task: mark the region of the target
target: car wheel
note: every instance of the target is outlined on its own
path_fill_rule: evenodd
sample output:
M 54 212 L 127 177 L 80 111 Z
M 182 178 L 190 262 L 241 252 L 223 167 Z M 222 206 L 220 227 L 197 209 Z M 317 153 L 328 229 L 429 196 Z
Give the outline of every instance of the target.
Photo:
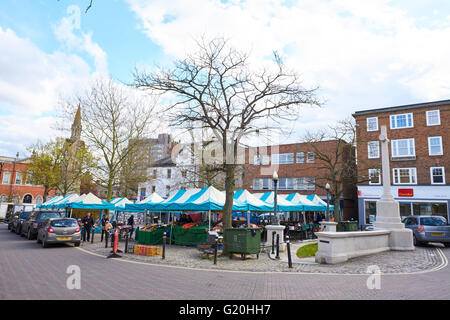
M 77 242 L 73 245 L 75 245 L 75 247 L 79 247 L 81 242 Z
M 12 227 L 11 225 L 10 232 L 14 232 L 14 229 Z
M 445 248 L 446 247 L 450 247 L 450 243 L 444 243 Z
M 418 241 L 415 235 L 413 235 L 413 242 L 414 246 L 417 246 L 421 244 L 422 243 Z

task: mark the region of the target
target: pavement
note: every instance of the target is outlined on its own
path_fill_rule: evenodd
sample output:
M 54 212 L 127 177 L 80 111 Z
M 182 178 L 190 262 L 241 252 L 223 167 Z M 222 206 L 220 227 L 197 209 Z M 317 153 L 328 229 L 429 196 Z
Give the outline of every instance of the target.
M 116 299 L 219 300 L 336 299 L 450 299 L 450 269 L 448 265 L 450 254 L 450 248 L 425 248 L 419 252 L 433 251 L 438 257 L 442 253 L 440 265 L 435 268 L 416 273 L 390 274 L 381 274 L 379 289 L 369 289 L 367 283 L 375 276 L 368 274 L 332 274 L 293 272 L 256 272 L 229 270 L 202 269 L 150 263 L 125 259 L 108 259 L 103 255 L 83 249 L 78 249 L 72 246 L 60 245 L 44 249 L 34 241 L 28 241 L 8 231 L 6 224 L 0 224 L 0 299 L 70 299 L 101 300 Z M 73 266 L 80 269 L 81 288 L 69 290 L 67 284 L 72 276 Z

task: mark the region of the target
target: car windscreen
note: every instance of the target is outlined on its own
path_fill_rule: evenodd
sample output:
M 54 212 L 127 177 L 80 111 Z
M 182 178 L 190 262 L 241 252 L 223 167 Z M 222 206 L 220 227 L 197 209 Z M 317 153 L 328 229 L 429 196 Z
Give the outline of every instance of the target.
M 25 219 L 29 217 L 31 213 L 32 212 L 22 212 L 20 216 L 21 219 Z
M 447 225 L 445 218 L 441 217 L 421 217 L 420 220 L 421 220 L 421 224 L 425 226 L 443 226 Z
M 50 225 L 53 227 L 60 227 L 64 228 L 69 227 L 78 227 L 78 224 L 76 220 L 70 220 L 63 219 L 59 220 L 55 220 L 51 221 Z
M 38 220 L 41 221 L 42 221 L 53 218 L 59 218 L 62 216 L 57 212 L 43 212 L 38 216 Z

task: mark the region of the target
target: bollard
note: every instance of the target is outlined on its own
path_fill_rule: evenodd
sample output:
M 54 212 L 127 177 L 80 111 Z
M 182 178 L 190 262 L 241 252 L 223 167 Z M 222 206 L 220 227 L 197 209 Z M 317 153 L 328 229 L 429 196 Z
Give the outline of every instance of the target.
M 109 231 L 106 231 L 105 234 L 105 248 L 109 247 L 108 246 L 108 244 L 109 238 L 108 240 L 109 236 Z
M 95 228 L 93 225 L 92 230 L 91 234 L 92 232 L 91 237 L 91 243 L 95 242 L 94 241 Z
M 217 235 L 215 239 L 214 250 L 214 265 L 218 264 L 217 263 L 218 246 L 218 239 Z
M 114 244 L 112 253 L 106 258 L 120 258 L 121 256 L 116 253 L 122 251 L 118 250 L 118 230 L 117 228 L 114 234 Z
M 128 247 L 129 235 L 129 231 L 127 231 L 125 237 L 125 251 L 123 252 L 128 253 Z
M 165 255 L 166 243 L 166 236 L 167 238 L 166 232 L 164 232 L 163 237 L 163 244 L 162 257 L 163 261 L 165 259 Z
M 276 247 L 276 259 L 280 259 L 279 252 L 280 239 L 279 234 L 277 234 Z
M 290 247 L 290 243 L 289 236 L 286 236 L 286 244 L 287 248 L 288 262 L 289 268 L 292 268 L 292 261 Z
M 275 237 L 276 233 L 274 230 L 272 233 L 272 254 L 275 254 Z

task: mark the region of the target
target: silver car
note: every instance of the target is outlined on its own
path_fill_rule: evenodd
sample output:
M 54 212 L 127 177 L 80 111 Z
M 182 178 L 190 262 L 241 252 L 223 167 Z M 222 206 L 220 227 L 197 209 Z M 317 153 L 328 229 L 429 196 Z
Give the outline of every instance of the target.
M 432 242 L 438 242 L 443 243 L 446 247 L 450 247 L 450 226 L 447 222 L 445 218 L 440 216 L 409 216 L 404 219 L 405 226 L 413 231 L 414 245 L 418 245 L 423 243 Z
M 81 232 L 80 228 L 76 219 L 70 218 L 54 218 L 46 220 L 43 226 L 38 230 L 37 238 L 37 242 L 42 244 L 43 248 L 47 248 L 49 244 L 62 243 L 73 243 L 77 246 L 79 246 L 81 242 Z

